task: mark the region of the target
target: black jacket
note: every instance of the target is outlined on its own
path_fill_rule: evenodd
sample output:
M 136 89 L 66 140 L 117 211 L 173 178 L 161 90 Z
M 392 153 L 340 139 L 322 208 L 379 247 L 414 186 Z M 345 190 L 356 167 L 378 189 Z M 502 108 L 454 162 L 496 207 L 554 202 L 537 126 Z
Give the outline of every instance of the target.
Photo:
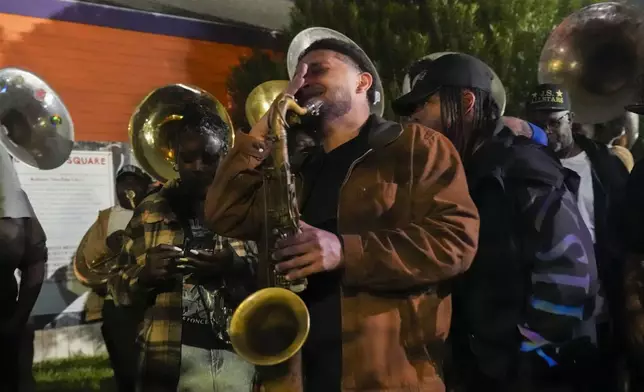
M 574 331 L 592 315 L 596 295 L 598 288 L 592 239 L 580 215 L 571 189 L 577 191 L 579 177 L 561 166 L 560 161 L 546 149 L 524 137 L 514 136 L 506 129 L 481 147 L 468 162 L 466 170 L 470 192 L 479 210 L 481 221 L 478 253 L 471 267 L 454 285 L 454 314 L 452 334 L 455 362 L 468 369 L 462 377 L 468 378 L 473 374 L 483 374 L 490 379 L 508 380 L 516 377 L 516 365 L 523 346 L 531 344 L 520 331 L 519 326 L 528 328 L 555 346 L 572 339 Z M 560 308 L 569 313 L 561 313 Z
M 624 199 L 622 200 L 620 209 L 623 215 L 622 227 L 620 233 L 623 237 L 626 251 L 638 254 L 644 254 L 644 160 L 640 160 L 635 165 L 628 180 Z
M 581 135 L 575 135 L 575 141 L 587 155 L 591 163 L 594 199 L 595 239 L 595 251 L 600 278 L 606 294 L 611 315 L 617 326 L 622 323 L 620 311 L 623 305 L 623 294 L 621 290 L 621 280 L 625 255 L 623 241 L 619 234 L 625 218 L 621 210 L 625 199 L 626 187 L 629 175 L 627 169 L 618 157 L 612 154 L 608 147 L 585 137 Z

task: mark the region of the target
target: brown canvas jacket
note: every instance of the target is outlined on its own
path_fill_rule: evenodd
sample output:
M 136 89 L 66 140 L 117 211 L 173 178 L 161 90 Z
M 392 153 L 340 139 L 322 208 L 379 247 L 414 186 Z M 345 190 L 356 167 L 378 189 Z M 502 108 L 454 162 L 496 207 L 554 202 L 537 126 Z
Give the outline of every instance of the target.
M 370 149 L 354 163 L 340 192 L 338 212 L 338 227 L 344 243 L 344 266 L 342 312 L 343 344 L 343 391 L 436 392 L 445 390 L 442 375 L 444 342 L 450 326 L 451 302 L 449 291 L 438 285 L 463 272 L 470 266 L 477 248 L 479 223 L 477 210 L 470 197 L 461 160 L 453 145 L 439 133 L 416 124 L 405 126 L 376 118 L 371 124 L 369 139 Z M 238 134 L 235 146 L 221 165 L 206 200 L 206 220 L 213 230 L 221 235 L 258 240 L 262 231 L 263 218 L 262 177 L 258 167 L 269 153 L 269 148 L 261 141 L 249 135 Z

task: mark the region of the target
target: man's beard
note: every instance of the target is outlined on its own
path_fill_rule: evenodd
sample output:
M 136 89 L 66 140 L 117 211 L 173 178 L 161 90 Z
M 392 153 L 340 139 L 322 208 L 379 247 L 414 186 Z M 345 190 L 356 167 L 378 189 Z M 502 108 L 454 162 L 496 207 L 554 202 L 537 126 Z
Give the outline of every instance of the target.
M 351 97 L 346 89 L 338 88 L 331 90 L 327 90 L 324 98 L 322 98 L 322 105 L 317 116 L 309 115 L 303 116 L 300 120 L 301 126 L 306 129 L 321 130 L 324 126 L 327 123 L 343 116 L 349 112 L 352 108 Z M 309 104 L 321 98 L 313 95 L 311 98 L 302 100 L 304 105 Z
M 548 142 L 549 147 L 556 153 L 561 153 L 572 145 L 574 141 L 572 135 L 568 135 L 554 132 L 547 132 Z
M 323 122 L 329 122 L 341 117 L 348 113 L 352 107 L 350 94 L 344 89 L 336 88 L 338 89 L 333 90 L 331 94 L 332 98 L 328 100 L 325 100 L 323 106 L 321 107 L 319 116 Z

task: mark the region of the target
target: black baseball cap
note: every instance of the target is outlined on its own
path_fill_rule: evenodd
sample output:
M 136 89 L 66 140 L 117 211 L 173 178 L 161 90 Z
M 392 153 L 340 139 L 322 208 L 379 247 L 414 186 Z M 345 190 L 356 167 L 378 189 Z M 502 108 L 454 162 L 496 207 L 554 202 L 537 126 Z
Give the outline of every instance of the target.
M 116 176 L 117 181 L 126 175 L 130 175 L 138 177 L 146 181 L 151 182 L 151 178 L 141 169 L 136 166 L 132 165 L 124 165 L 118 172 Z
M 489 93 L 492 93 L 492 85 L 493 75 L 487 65 L 480 60 L 472 56 L 460 53 L 454 53 L 444 55 L 434 60 L 423 60 L 414 66 L 415 74 L 410 76 L 411 91 L 393 101 L 392 106 L 395 113 L 402 116 L 410 116 L 418 106 L 444 86 L 467 88 L 476 88 Z
M 563 111 L 570 110 L 570 101 L 568 93 L 562 86 L 555 84 L 539 84 L 530 95 L 526 104 L 526 110 L 530 112 L 535 111 Z

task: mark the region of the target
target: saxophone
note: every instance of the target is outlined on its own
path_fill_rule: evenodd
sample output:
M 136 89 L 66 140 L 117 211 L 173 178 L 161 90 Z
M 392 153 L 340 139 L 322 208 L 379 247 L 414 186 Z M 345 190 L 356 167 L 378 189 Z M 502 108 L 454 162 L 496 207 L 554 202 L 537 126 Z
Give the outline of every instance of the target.
M 287 132 L 288 124 L 286 119 L 289 112 L 293 112 L 299 116 L 308 115 L 317 115 L 321 106 L 321 101 L 316 101 L 306 107 L 299 106 L 292 95 L 282 93 L 276 98 L 268 116 L 269 132 L 265 139 L 272 147 L 270 156 L 264 171 L 264 184 L 267 230 L 266 236 L 271 254 L 274 250 L 272 246 L 277 240 L 286 238 L 300 232 L 299 222 L 300 218 L 296 192 L 295 179 L 290 167 L 287 143 Z M 307 283 L 306 278 L 293 281 L 287 281 L 283 274 L 278 273 L 271 264 L 271 270 L 268 276 L 268 287 L 282 287 L 298 293 L 306 289 Z
M 258 274 L 262 288 L 249 296 L 237 308 L 231 318 L 228 330 L 232 346 L 238 355 L 251 363 L 259 366 L 263 391 L 295 392 L 302 389 L 302 375 L 300 350 L 308 336 L 310 325 L 309 312 L 301 298 L 296 294 L 306 289 L 307 279 L 288 281 L 284 275 L 275 270 L 275 262 L 271 258 L 276 240 L 291 236 L 300 232 L 299 222 L 300 218 L 294 176 L 291 172 L 287 145 L 288 111 L 300 116 L 309 115 L 317 115 L 322 104 L 318 100 L 305 107 L 298 105 L 293 96 L 283 93 L 277 96 L 268 112 L 268 124 L 269 130 L 265 140 L 271 147 L 271 153 L 265 162 L 263 169 L 264 176 L 263 193 L 265 206 L 265 252 L 260 260 Z

